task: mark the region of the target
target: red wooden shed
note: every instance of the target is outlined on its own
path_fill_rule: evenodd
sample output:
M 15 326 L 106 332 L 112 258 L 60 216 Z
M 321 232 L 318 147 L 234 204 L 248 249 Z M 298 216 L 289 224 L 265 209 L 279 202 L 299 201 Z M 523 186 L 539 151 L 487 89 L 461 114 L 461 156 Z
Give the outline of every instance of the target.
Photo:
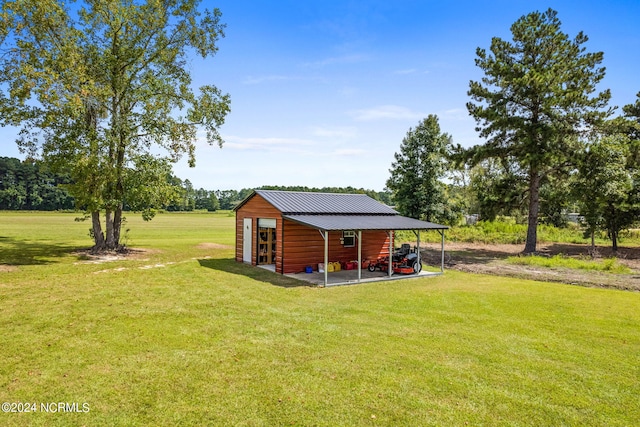
M 270 190 L 255 190 L 234 209 L 236 213 L 236 261 L 254 265 L 271 266 L 276 272 L 284 274 L 303 272 L 309 266 L 316 270 L 318 265 L 336 261 L 345 263 L 357 260 L 358 272 L 362 266 L 362 260 L 375 259 L 389 255 L 393 247 L 394 230 L 415 230 L 419 239 L 419 230 L 438 230 L 442 236 L 444 255 L 444 234 L 445 226 L 401 216 L 396 211 L 364 194 L 353 194 L 297 192 Z

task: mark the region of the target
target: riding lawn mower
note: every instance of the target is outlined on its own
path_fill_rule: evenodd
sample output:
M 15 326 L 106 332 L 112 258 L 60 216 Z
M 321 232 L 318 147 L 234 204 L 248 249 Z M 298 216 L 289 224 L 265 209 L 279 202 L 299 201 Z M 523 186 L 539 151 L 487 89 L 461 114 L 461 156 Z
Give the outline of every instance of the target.
M 411 251 L 410 245 L 404 243 L 401 248 L 395 251 L 392 255 L 392 273 L 407 274 L 418 274 L 422 269 L 422 264 L 417 253 Z M 382 257 L 374 261 L 369 262 L 368 269 L 372 273 L 377 269 L 386 273 L 389 269 L 389 257 Z

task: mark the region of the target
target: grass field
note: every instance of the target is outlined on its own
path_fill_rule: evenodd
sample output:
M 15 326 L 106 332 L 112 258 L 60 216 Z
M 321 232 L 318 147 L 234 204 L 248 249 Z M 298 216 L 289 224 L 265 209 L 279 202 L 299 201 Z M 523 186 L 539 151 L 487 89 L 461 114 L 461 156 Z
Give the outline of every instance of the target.
M 542 266 L 550 268 L 566 268 L 582 270 L 608 272 L 618 274 L 631 274 L 632 270 L 619 262 L 616 258 L 611 258 L 596 260 L 588 258 L 580 259 L 573 258 L 561 255 L 556 255 L 552 257 L 536 256 L 515 256 L 507 258 L 507 262 L 511 264 L 522 265 L 531 265 Z
M 233 262 L 234 218 L 225 214 L 161 214 L 149 224 L 130 214 L 128 245 L 145 250 L 131 259 L 97 263 L 77 252 L 91 244 L 86 233 L 90 224 L 73 222 L 74 214 L 0 213 L 0 402 L 35 403 L 36 413 L 0 412 L 0 426 L 200 426 L 204 425 L 399 426 L 482 426 L 631 426 L 640 424 L 640 294 L 446 271 L 441 277 L 328 288 L 301 286 L 297 281 Z M 62 410 L 43 412 L 60 401 Z

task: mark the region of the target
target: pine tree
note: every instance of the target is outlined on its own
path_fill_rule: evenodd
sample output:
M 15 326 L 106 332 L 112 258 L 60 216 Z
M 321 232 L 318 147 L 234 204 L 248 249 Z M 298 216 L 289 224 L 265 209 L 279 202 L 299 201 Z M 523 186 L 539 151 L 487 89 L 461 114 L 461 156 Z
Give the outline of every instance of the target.
M 575 165 L 574 153 L 580 152 L 581 136 L 609 115 L 610 111 L 605 109 L 610 98 L 610 90 L 596 93 L 596 87 L 605 75 L 605 68 L 598 66 L 603 60 L 603 52 L 587 53 L 583 46 L 589 39 L 581 32 L 572 40 L 560 30 L 561 23 L 555 10 L 549 9 L 545 13 L 535 12 L 522 17 L 511 26 L 513 41 L 506 41 L 497 37 L 492 38 L 490 53 L 481 48 L 477 49 L 476 65 L 484 71 L 485 75 L 480 82 L 471 81 L 468 93 L 474 102 L 468 102 L 467 108 L 476 121 L 480 136 L 489 139 L 485 145 L 473 147 L 468 154 L 474 164 L 488 158 L 513 158 L 527 174 L 528 228 L 524 253 L 532 253 L 536 251 L 537 229 L 540 206 L 540 187 L 545 177 Z

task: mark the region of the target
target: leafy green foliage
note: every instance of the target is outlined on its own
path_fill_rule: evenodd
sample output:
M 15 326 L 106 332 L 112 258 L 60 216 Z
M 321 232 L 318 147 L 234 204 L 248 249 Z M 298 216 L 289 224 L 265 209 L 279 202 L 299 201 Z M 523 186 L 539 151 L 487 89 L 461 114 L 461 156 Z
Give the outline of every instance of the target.
M 388 189 L 392 192 L 392 197 L 398 211 L 403 215 L 428 221 L 450 223 L 456 219 L 459 214 L 446 196 L 446 186 L 441 182 L 447 171 L 447 152 L 451 144 L 451 137 L 447 134 L 441 132 L 437 116 L 429 115 L 426 119 L 422 120 L 415 129 L 410 129 L 403 140 L 399 152 L 395 153 L 395 159 L 390 170 L 391 175 L 386 184 Z
M 150 155 L 141 155 L 132 159 L 133 167 L 125 171 L 124 186 L 126 190 L 125 199 L 130 210 L 142 212 L 143 219 L 146 221 L 151 220 L 155 215 L 158 209 L 164 208 L 167 203 L 178 199 L 179 195 L 178 188 L 172 185 L 167 181 L 167 177 L 171 175 L 171 164 L 165 159 L 159 159 Z
M 640 140 L 640 92 L 637 92 L 637 98 L 635 103 L 624 106 L 623 109 L 625 116 L 631 120 L 626 121 L 627 126 L 625 134 L 627 134 L 631 139 L 636 141 Z
M 497 159 L 489 158 L 482 161 L 470 169 L 470 188 L 473 199 L 471 203 L 469 212 L 477 213 L 485 221 L 493 221 L 499 216 L 512 216 L 518 218 L 518 221 L 526 221 L 527 215 L 527 184 L 528 179 L 526 174 L 513 159 Z M 565 214 L 572 204 L 572 196 L 570 186 L 572 176 L 568 173 L 559 171 L 555 174 L 545 176 L 540 182 L 540 198 L 539 219 L 542 224 L 548 224 L 560 227 L 568 225 Z
M 1 10 L 0 42 L 5 53 L 0 64 L 0 80 L 3 90 L 0 94 L 1 123 L 22 127 L 18 146 L 32 156 L 41 155 L 54 171 L 68 171 L 72 182 L 69 188 L 79 206 L 91 213 L 96 248 L 118 249 L 123 205 L 125 197 L 148 217 L 151 209 L 162 201 L 169 202 L 173 193 L 165 186 L 154 194 L 147 188 L 148 178 L 158 172 L 157 165 L 187 156 L 190 165 L 195 165 L 195 145 L 198 129 L 205 129 L 208 143 L 222 145 L 218 130 L 229 110 L 229 97 L 210 84 L 193 91 L 187 61 L 190 51 L 207 58 L 217 52 L 217 40 L 224 35 L 220 11 L 201 10 L 196 0 L 130 2 L 124 0 L 112 2 L 85 0 L 72 10 L 65 2 L 53 0 L 34 2 L 17 0 L 3 2 Z M 105 213 L 105 229 L 103 233 L 100 221 L 100 211 Z M 137 166 L 150 167 L 149 171 L 130 172 Z M 139 201 L 128 198 L 131 194 L 139 196 Z
M 484 221 L 494 221 L 499 215 L 512 216 L 521 216 L 524 208 L 524 196 L 526 185 L 526 178 L 518 168 L 516 163 L 508 161 L 501 161 L 489 158 L 482 161 L 471 169 L 470 178 L 470 185 L 476 201 L 472 206 L 471 212 L 477 213 Z
M 630 152 L 628 139 L 621 135 L 605 137 L 593 142 L 583 154 L 579 167 L 579 175 L 574 190 L 586 229 L 585 233 L 592 236 L 597 230 L 603 229 L 607 231 L 612 241 L 613 249 L 617 250 L 618 235 L 620 231 L 632 225 L 640 212 L 640 201 L 637 194 L 640 189 L 635 188 L 640 177 L 637 171 L 629 162 Z
M 574 202 L 572 195 L 572 189 L 571 185 L 576 177 L 574 172 L 566 170 L 553 175 L 549 175 L 542 181 L 540 191 L 540 223 L 551 225 L 558 227 L 566 227 L 568 224 L 566 213 L 573 212 Z
M 169 211 L 182 211 L 205 210 L 212 212 L 222 208 L 221 205 L 215 190 L 214 192 L 203 188 L 195 189 L 190 181 L 187 179 L 183 181 L 181 179 L 172 176 L 170 179 L 172 183 L 178 190 L 178 197 L 165 208 Z M 223 208 L 225 210 L 230 210 L 233 206 Z
M 603 52 L 588 53 L 583 46 L 589 39 L 581 32 L 572 40 L 560 30 L 561 23 L 551 8 L 544 13 L 534 12 L 520 18 L 511 26 L 512 42 L 494 36 L 489 52 L 481 48 L 477 49 L 476 65 L 484 71 L 481 81 L 471 81 L 468 93 L 472 100 L 466 107 L 475 119 L 480 136 L 488 139 L 487 144 L 471 148 L 467 156 L 473 165 L 487 158 L 494 158 L 516 162 L 527 178 L 528 215 L 528 228 L 525 252 L 535 252 L 540 201 L 540 188 L 543 178 L 571 166 L 574 162 L 573 154 L 580 146 L 579 135 L 601 121 L 609 112 L 604 110 L 610 97 L 609 90 L 597 93 L 595 89 L 604 76 L 606 69 L 597 66 L 602 62 Z
M 241 202 L 244 198 L 237 190 L 216 190 L 215 193 L 220 205 L 220 209 L 227 210 L 232 210 L 237 204 Z M 250 189 L 247 195 L 247 197 L 250 193 Z
M 27 161 L 21 161 L 15 158 L 0 157 L 0 210 L 41 210 L 45 211 L 73 209 L 74 205 L 73 199 L 63 186 L 69 183 L 69 178 L 47 170 L 41 162 Z

